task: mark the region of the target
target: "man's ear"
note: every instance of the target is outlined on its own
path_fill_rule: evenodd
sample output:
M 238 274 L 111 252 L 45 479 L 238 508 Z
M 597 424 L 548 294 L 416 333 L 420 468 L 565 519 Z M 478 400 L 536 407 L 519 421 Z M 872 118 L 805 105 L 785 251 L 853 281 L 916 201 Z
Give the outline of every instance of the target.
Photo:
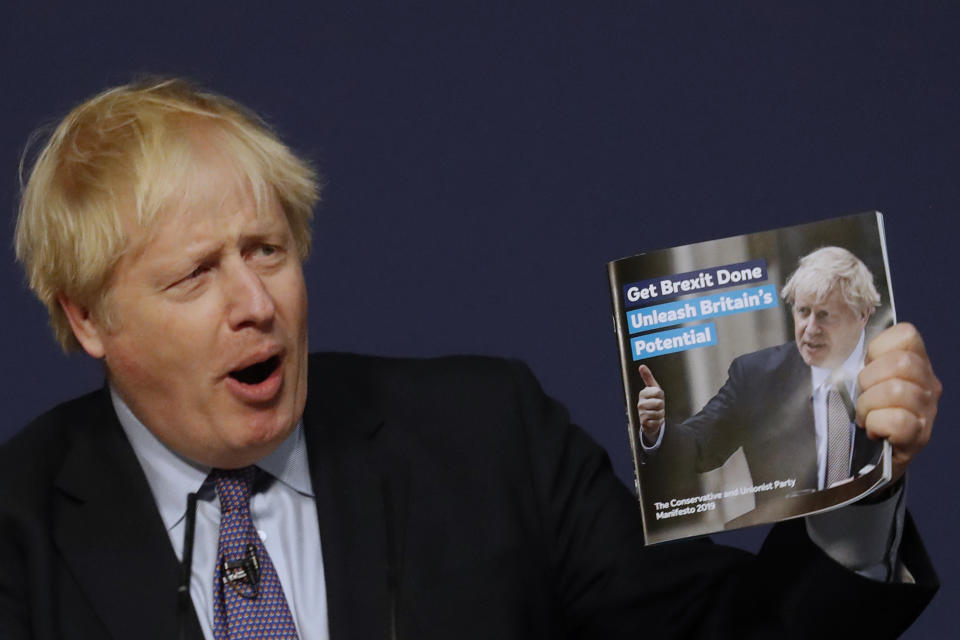
M 62 294 L 58 296 L 58 301 L 70 324 L 75 337 L 87 353 L 96 360 L 104 357 L 103 329 L 86 306 L 77 303 Z

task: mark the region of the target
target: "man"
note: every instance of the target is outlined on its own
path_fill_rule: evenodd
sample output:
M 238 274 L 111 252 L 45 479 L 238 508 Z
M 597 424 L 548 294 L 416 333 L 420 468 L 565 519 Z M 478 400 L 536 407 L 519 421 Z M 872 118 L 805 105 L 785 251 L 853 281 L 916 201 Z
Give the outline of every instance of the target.
M 107 389 L 63 404 L 33 422 L 0 451 L 0 483 L 18 489 L 0 494 L 0 638 L 372 638 L 709 637 L 745 630 L 770 637 L 856 630 L 894 636 L 916 616 L 936 589 L 936 578 L 909 521 L 897 550 L 917 585 L 868 580 L 836 563 L 797 526 L 782 526 L 759 557 L 701 542 L 645 549 L 634 499 L 613 476 L 605 456 L 518 363 L 468 357 L 406 361 L 347 355 L 307 355 L 306 300 L 300 264 L 309 247 L 307 224 L 317 193 L 312 173 L 253 116 L 234 103 L 176 80 L 115 88 L 80 105 L 58 127 L 32 169 L 18 219 L 17 250 L 36 293 L 47 305 L 56 334 L 67 348 L 78 345 L 105 365 Z M 914 415 L 920 434 L 880 419 L 908 459 L 926 440 L 936 408 L 937 384 L 918 335 L 907 327 L 877 347 L 877 377 L 913 379 L 917 394 L 881 393 L 863 408 L 869 424 L 878 410 Z M 838 619 L 823 629 L 810 610 Z
M 793 480 L 791 487 L 758 494 L 759 499 L 811 489 L 822 489 L 841 483 L 877 461 L 880 443 L 855 426 L 851 405 L 857 398 L 856 378 L 862 368 L 865 352 L 865 327 L 880 298 L 868 268 L 854 254 L 840 247 L 824 247 L 804 256 L 782 290 L 783 299 L 792 307 L 795 341 L 738 357 L 730 365 L 728 379 L 716 395 L 695 415 L 677 425 L 662 427 L 665 417 L 665 396 L 649 367 L 641 366 L 641 375 L 648 386 L 639 394 L 638 415 L 650 457 L 660 464 L 676 464 L 678 456 L 694 454 L 697 471 L 704 472 L 721 466 L 735 450 L 742 447 L 754 484 Z M 692 441 L 694 446 L 684 446 L 683 440 Z M 652 454 L 662 444 L 663 451 Z

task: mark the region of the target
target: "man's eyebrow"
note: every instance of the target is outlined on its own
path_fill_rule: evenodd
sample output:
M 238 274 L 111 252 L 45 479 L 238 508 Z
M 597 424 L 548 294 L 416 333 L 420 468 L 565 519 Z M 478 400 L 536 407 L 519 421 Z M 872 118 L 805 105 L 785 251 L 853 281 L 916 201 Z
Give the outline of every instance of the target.
M 223 253 L 223 247 L 219 244 L 189 244 L 182 247 L 180 251 L 167 257 L 159 265 L 159 275 L 164 277 L 177 276 L 183 271 L 187 271 L 200 264 L 208 264 L 216 262 Z
M 222 243 L 217 242 L 215 243 L 199 243 L 185 245 L 182 252 L 180 254 L 184 263 L 189 262 L 203 262 L 208 261 L 217 257 L 223 253 L 224 248 Z

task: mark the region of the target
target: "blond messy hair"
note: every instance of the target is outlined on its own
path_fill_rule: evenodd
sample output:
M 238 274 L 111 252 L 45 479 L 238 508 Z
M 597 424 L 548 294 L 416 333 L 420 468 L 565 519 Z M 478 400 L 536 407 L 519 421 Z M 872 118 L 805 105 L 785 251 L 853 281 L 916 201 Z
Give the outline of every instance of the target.
M 819 249 L 801 258 L 796 271 L 792 274 L 783 288 L 781 294 L 784 300 L 793 305 L 797 295 L 802 293 L 811 295 L 816 302 L 823 302 L 835 288 L 840 291 L 842 297 L 850 309 L 862 316 L 869 314 L 880 305 L 880 296 L 875 286 L 873 276 L 864 263 L 851 252 L 841 247 L 830 246 Z
M 181 79 L 147 79 L 108 90 L 78 105 L 60 122 L 38 154 L 22 192 L 15 234 L 16 258 L 24 265 L 29 286 L 47 308 L 56 339 L 67 352 L 80 348 L 59 301 L 61 296 L 84 306 L 105 322 L 109 321 L 104 310 L 111 275 L 120 257 L 131 248 L 122 221 L 135 221 L 140 228 L 149 229 L 159 213 L 178 201 L 198 160 L 198 131 L 232 162 L 240 177 L 251 187 L 259 211 L 275 197 L 286 215 L 301 261 L 306 259 L 310 250 L 310 223 L 320 188 L 317 175 L 307 162 L 297 157 L 256 114 L 228 98 L 213 94 Z

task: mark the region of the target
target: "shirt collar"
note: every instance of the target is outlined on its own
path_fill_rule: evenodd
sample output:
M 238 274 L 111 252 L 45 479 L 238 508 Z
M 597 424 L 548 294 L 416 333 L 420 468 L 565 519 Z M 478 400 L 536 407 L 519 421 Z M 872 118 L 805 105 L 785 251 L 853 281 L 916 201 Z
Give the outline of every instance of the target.
M 110 391 L 114 408 L 123 429 L 145 474 L 164 524 L 168 530 L 177 525 L 186 515 L 186 494 L 199 491 L 211 470 L 209 466 L 197 463 L 179 454 L 160 441 L 134 414 L 111 386 Z M 301 421 L 292 433 L 269 455 L 257 462 L 258 467 L 295 491 L 309 497 L 314 498 L 309 471 L 305 440 Z
M 811 365 L 812 384 L 815 391 L 829 382 L 831 377 L 835 372 L 839 374 L 841 378 L 849 383 L 854 382 L 863 364 L 865 336 L 862 331 L 859 340 L 855 348 L 844 362 L 835 370 Z

